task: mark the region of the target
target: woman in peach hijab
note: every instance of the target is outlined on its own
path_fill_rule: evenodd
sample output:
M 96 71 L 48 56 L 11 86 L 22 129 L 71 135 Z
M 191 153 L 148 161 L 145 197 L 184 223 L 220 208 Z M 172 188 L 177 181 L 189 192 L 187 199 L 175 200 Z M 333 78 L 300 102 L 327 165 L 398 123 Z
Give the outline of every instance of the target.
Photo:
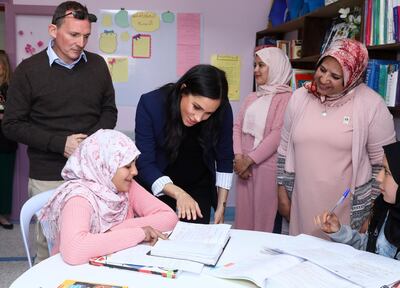
M 292 74 L 292 68 L 288 58 L 281 49 L 274 47 L 266 47 L 255 52 L 255 62 L 254 73 L 258 91 L 247 96 L 234 124 L 234 151 L 235 155 L 234 168 L 238 177 L 236 183 L 236 204 L 235 227 L 239 229 L 255 230 L 269 232 L 273 230 L 277 209 L 276 159 L 285 109 L 291 95 L 291 89 L 288 85 Z

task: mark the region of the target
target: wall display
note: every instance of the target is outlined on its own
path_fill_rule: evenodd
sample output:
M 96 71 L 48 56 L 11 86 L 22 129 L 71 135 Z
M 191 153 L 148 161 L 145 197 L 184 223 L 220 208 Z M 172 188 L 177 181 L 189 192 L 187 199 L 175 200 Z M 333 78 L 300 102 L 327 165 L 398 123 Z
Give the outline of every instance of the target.
M 134 110 L 141 95 L 158 88 L 169 82 L 175 82 L 179 77 L 179 71 L 185 71 L 193 65 L 201 63 L 202 56 L 202 17 L 197 13 L 182 13 L 176 14 L 170 11 L 143 11 L 122 9 L 118 10 L 101 9 L 99 17 L 100 21 L 98 29 L 98 53 L 104 57 L 109 67 L 114 84 L 117 106 L 132 107 Z M 191 34 L 189 30 L 185 30 L 193 37 L 184 37 L 186 40 L 190 38 L 195 45 L 191 45 L 188 53 L 182 59 L 179 53 L 180 46 L 178 34 L 182 29 L 178 20 L 181 14 L 189 18 L 185 23 L 192 21 L 192 27 L 200 27 Z

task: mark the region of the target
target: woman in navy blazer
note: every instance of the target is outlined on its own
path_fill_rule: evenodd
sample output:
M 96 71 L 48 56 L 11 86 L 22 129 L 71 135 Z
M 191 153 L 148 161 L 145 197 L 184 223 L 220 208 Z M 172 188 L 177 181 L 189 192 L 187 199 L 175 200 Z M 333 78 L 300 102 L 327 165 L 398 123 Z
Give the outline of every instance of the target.
M 223 223 L 225 208 L 228 192 L 231 186 L 233 167 L 233 156 L 232 133 L 233 119 L 232 110 L 227 96 L 228 88 L 225 73 L 216 67 L 209 65 L 198 65 L 193 67 L 188 71 L 175 83 L 171 83 L 141 96 L 136 113 L 135 142 L 141 153 L 137 161 L 138 175 L 138 181 L 146 188 L 177 211 L 178 217 L 186 221 L 201 223 L 209 223 L 211 207 L 215 209 L 215 223 Z

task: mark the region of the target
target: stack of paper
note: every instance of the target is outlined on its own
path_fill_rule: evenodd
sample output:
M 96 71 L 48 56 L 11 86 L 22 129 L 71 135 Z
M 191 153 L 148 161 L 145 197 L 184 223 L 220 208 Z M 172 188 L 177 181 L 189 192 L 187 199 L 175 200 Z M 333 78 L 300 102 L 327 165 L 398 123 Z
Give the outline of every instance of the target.
M 229 239 L 229 232 L 232 225 L 224 224 L 197 224 L 182 222 L 179 221 L 168 240 L 159 240 L 151 250 L 151 255 L 158 256 L 180 259 L 184 259 L 199 262 L 208 265 L 215 265 L 223 251 L 223 250 Z
M 243 279 L 251 281 L 260 287 L 274 287 L 291 288 L 295 287 L 344 288 L 365 288 L 394 287 L 391 285 L 400 279 L 400 262 L 380 255 L 358 250 L 348 245 L 331 242 L 307 235 L 300 235 L 295 237 L 289 237 L 284 241 L 267 246 L 258 254 L 245 259 L 238 259 L 234 262 L 219 263 L 217 267 L 207 269 L 206 273 L 212 276 L 231 279 Z

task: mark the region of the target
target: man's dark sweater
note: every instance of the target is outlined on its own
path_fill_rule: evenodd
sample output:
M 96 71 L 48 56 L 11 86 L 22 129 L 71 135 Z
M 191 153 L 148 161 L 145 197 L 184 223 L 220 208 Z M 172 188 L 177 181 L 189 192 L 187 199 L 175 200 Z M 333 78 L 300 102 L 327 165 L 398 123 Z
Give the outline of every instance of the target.
M 114 128 L 117 120 L 117 113 L 114 90 L 109 72 L 105 60 L 98 55 L 85 51 L 87 62 L 82 59 L 71 70 L 54 63 L 50 67 L 46 50 L 45 50 L 23 61 L 16 69 L 9 87 L 7 103 L 3 123 L 4 134 L 9 138 L 18 142 L 28 145 L 28 154 L 30 161 L 30 178 L 49 181 L 62 180 L 61 171 L 67 159 L 63 155 L 67 136 L 78 133 L 91 134 L 101 128 L 108 129 Z

